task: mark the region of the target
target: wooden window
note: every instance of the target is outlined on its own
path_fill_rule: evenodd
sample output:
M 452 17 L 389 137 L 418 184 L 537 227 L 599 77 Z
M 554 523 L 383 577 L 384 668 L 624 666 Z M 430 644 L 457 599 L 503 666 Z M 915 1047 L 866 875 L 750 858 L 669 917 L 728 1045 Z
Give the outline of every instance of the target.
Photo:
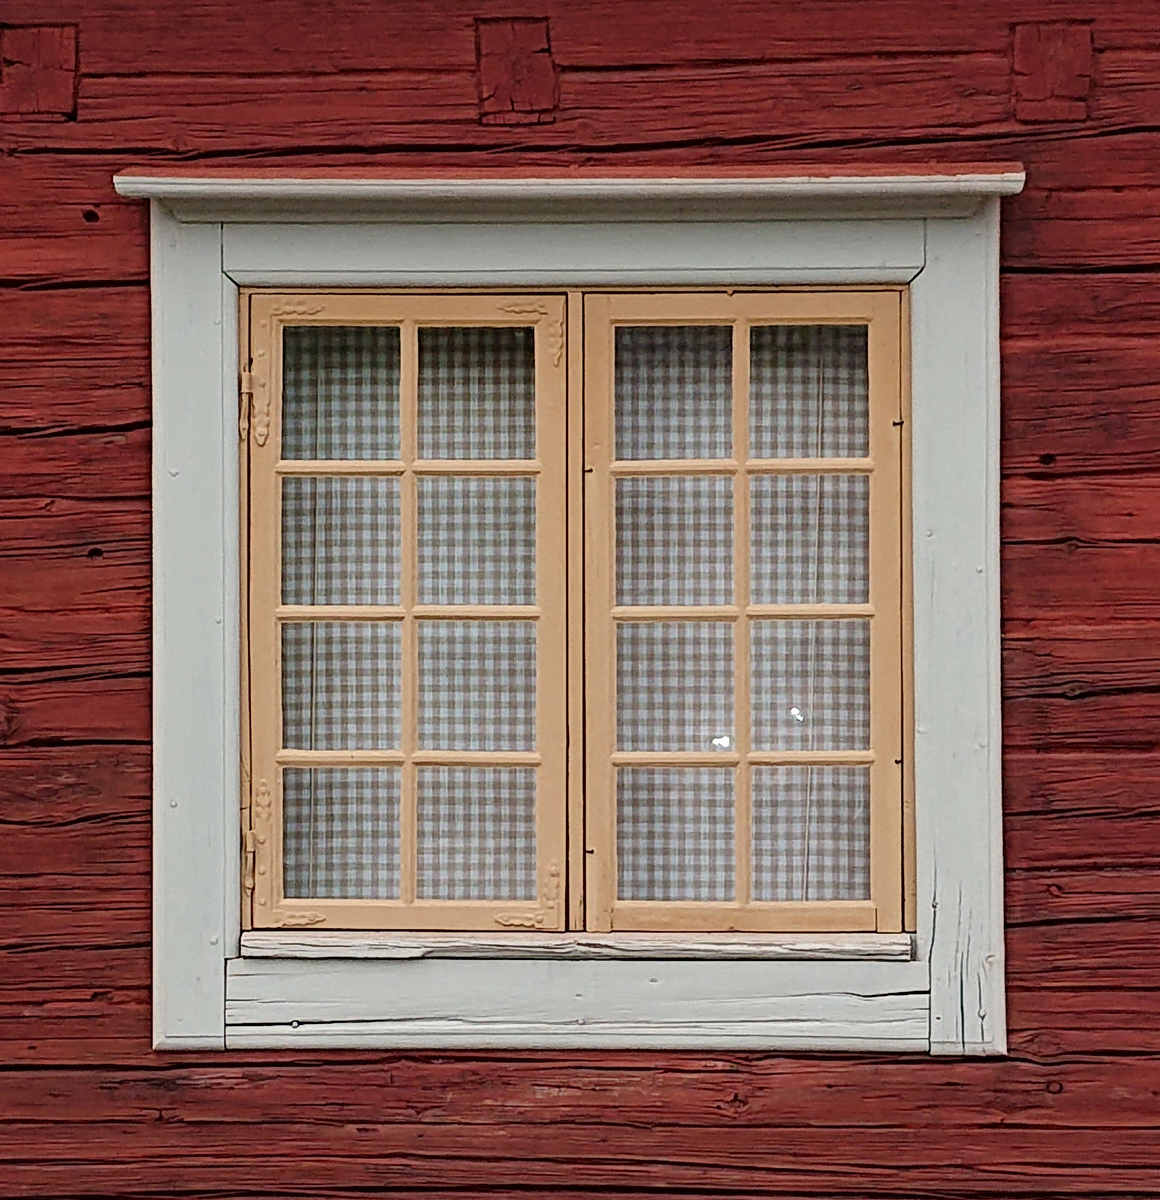
M 245 921 L 254 928 L 655 931 L 900 931 L 904 925 L 905 634 L 902 289 L 893 290 L 495 295 L 244 293 L 243 350 L 251 395 L 246 478 L 248 799 Z

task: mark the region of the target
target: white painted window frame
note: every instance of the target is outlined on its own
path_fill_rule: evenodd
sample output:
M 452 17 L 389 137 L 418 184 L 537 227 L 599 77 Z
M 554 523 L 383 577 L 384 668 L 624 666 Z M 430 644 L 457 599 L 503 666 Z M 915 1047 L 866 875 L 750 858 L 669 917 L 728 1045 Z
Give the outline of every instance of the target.
M 907 1050 L 947 1054 L 1005 1053 L 1001 828 L 998 480 L 999 449 L 998 198 L 1021 190 L 1022 170 L 997 168 L 939 174 L 704 180 L 275 180 L 121 175 L 118 192 L 152 200 L 153 424 L 154 1045 L 167 1050 L 242 1047 L 586 1047 Z M 239 285 L 448 286 L 776 285 L 910 284 L 911 342 L 917 928 L 910 951 L 883 942 L 881 953 L 852 939 L 773 939 L 759 953 L 661 959 L 625 944 L 541 948 L 534 957 L 465 957 L 454 949 L 254 941 L 243 955 L 239 915 L 239 638 L 237 301 Z

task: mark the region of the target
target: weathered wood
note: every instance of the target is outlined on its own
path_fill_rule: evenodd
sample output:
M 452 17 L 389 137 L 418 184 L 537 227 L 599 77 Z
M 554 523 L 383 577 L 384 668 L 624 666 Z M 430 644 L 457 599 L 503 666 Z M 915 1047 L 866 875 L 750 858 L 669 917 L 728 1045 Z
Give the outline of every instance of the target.
M 841 121 L 848 135 L 877 133 L 889 121 L 892 137 L 905 138 L 958 129 L 996 130 L 1009 124 L 1009 63 L 1005 52 L 936 55 L 850 56 L 769 64 L 758 62 L 561 73 L 559 106 L 554 124 L 517 127 L 479 124 L 473 56 L 460 71 L 386 71 L 373 74 L 284 75 L 273 88 L 269 79 L 250 75 L 138 75 L 82 78 L 76 123 L 29 122 L 0 130 L 0 145 L 11 150 L 113 150 L 128 146 L 177 152 L 307 148 L 320 144 L 371 149 L 436 141 L 451 146 L 497 146 L 518 137 L 556 146 L 600 147 L 612 139 L 622 145 L 737 137 L 738 105 L 751 114 L 748 132 L 789 148 L 804 144 Z
M 1122 919 L 1092 920 L 1070 924 L 1009 927 L 1007 933 L 1009 978 L 1013 988 L 1030 986 L 1079 987 L 1106 989 L 1155 987 L 1160 981 L 1160 971 L 1150 950 L 1160 932 L 1160 919 L 1131 917 Z
M 342 22 L 299 22 L 301 8 L 292 0 L 273 0 L 255 11 L 239 11 L 225 0 L 200 0 L 195 4 L 158 0 L 145 8 L 118 6 L 116 20 L 93 22 L 85 31 L 83 66 L 88 73 L 229 72 L 244 58 L 256 73 L 287 71 L 332 72 L 412 67 L 445 68 L 470 64 L 474 53 L 472 25 L 480 7 L 458 0 L 433 6 L 359 0 L 346 4 Z M 965 30 L 961 11 L 924 5 L 920 0 L 893 0 L 874 21 L 857 0 L 831 0 L 818 9 L 775 11 L 755 0 L 731 4 L 726 13 L 685 2 L 664 6 L 664 38 L 659 38 L 656 10 L 648 5 L 625 5 L 612 0 L 590 0 L 582 5 L 550 0 L 535 11 L 550 18 L 555 54 L 570 67 L 744 59 L 773 61 L 849 52 L 853 41 L 860 53 L 955 52 L 967 44 L 981 50 L 1006 51 L 1013 11 L 998 0 L 979 0 L 972 4 L 970 26 Z M 1100 5 L 1094 32 L 1096 49 L 1155 46 L 1154 12 L 1146 0 L 1127 0 L 1117 6 Z M 1017 19 L 1026 22 L 1092 18 L 1093 8 L 1035 0 L 1019 7 Z M 4 18 L 16 24 L 44 21 L 45 6 L 37 0 L 9 0 Z
M 1160 861 L 1160 756 L 1127 752 L 1043 754 L 1009 750 L 1004 759 L 1004 797 L 1007 869 L 1085 869 L 1093 867 L 1151 867 Z
M 627 1126 L 872 1129 L 917 1123 L 933 1131 L 997 1124 L 1039 1129 L 1147 1127 L 1154 1116 L 1154 1090 L 1160 1080 L 1160 1066 L 1155 1061 L 1092 1059 L 1066 1064 L 949 1062 L 936 1079 L 924 1064 L 891 1058 L 841 1062 L 774 1057 L 672 1055 L 651 1058 L 624 1052 L 593 1055 L 544 1052 L 533 1059 L 468 1056 L 435 1059 L 389 1056 L 380 1061 L 304 1066 L 224 1062 L 217 1066 L 173 1066 L 170 1070 L 62 1071 L 31 1077 L 14 1093 L 6 1113 L 8 1120 L 33 1123 L 165 1122 L 205 1126 L 229 1122 L 240 1128 L 312 1121 L 322 1126 L 411 1124 L 477 1126 L 483 1136 L 508 1123 L 589 1127 L 607 1122 L 611 1113 Z M 242 1110 L 236 1099 L 243 1092 L 251 1103 Z
M 62 1063 L 110 1067 L 123 1062 L 156 1066 L 159 1060 L 150 1052 L 150 990 L 144 986 L 96 987 L 90 982 L 71 988 L 60 985 L 35 993 L 29 988 L 18 989 L 15 993 L 0 994 L 0 1053 L 6 1063 L 46 1066 Z M 2 1089 L 6 1113 L 11 1089 Z
M 1057 479 L 1049 481 L 1033 479 L 1007 479 L 1003 485 L 1001 527 L 1004 542 L 1066 542 L 1109 545 L 1119 542 L 1160 541 L 1160 477 L 1120 475 L 1106 478 Z
M 67 434 L 46 433 L 0 436 L 0 454 L 6 469 L 0 476 L 0 498 L 14 497 L 133 498 L 148 497 L 150 490 L 149 429 L 129 427 L 125 429 Z
M 5 189 L 0 195 L 0 281 L 30 283 L 147 281 L 148 277 L 147 207 L 117 197 L 112 186 L 112 174 L 122 165 L 118 157 L 62 160 L 37 156 L 8 158 L 5 162 Z
M 1029 988 L 1016 985 L 1009 989 L 1010 1048 L 1014 1054 L 1046 1059 L 1058 1056 L 1109 1053 L 1125 1055 L 1160 1055 L 1160 1026 L 1156 1021 L 1155 987 L 1133 988 L 1129 987 L 1097 988 L 1047 986 L 1040 980 L 1037 985 Z
M 1146 339 L 1160 332 L 1160 270 L 1134 270 L 1131 274 L 1067 272 L 1004 274 L 1001 286 L 1001 320 L 1006 352 L 1022 353 L 1049 339 L 1053 349 L 1083 349 L 1086 345 L 1117 363 L 1121 354 L 1139 346 L 1127 339 Z M 1117 238 L 1123 222 L 1114 207 L 1125 199 L 1118 188 L 1106 192 L 1077 194 L 1087 197 L 1087 216 L 1106 222 L 1114 222 Z M 1069 204 L 1076 193 L 1051 192 L 1052 210 L 1043 214 L 1045 225 L 1055 226 L 1055 200 Z M 1160 234 L 1160 189 L 1146 193 L 1155 203 L 1156 232 Z M 1005 214 L 1003 228 L 1008 231 L 1015 222 Z M 1054 385 L 1056 380 L 1054 372 L 1041 382 Z M 1026 193 L 1010 198 L 1011 202 L 1023 201 Z M 1029 344 L 1012 340 L 1025 338 L 1034 339 Z
M 0 752 L 0 873 L 7 886 L 54 889 L 72 878 L 68 898 L 73 898 L 73 889 L 105 896 L 116 893 L 118 884 L 129 895 L 144 885 L 148 876 L 150 768 L 148 750 L 140 747 L 74 747 L 46 749 L 6 749 Z
M 719 1193 L 861 1197 L 893 1191 L 902 1175 L 910 1196 L 949 1191 L 952 1195 L 1007 1196 L 1149 1194 L 1160 1166 L 1160 1145 L 1149 1127 L 1116 1130 L 1113 1156 L 1105 1129 L 1032 1129 L 996 1122 L 980 1129 L 924 1130 L 920 1138 L 912 1129 L 779 1129 L 776 1136 L 757 1137 L 746 1127 L 639 1128 L 593 1123 L 586 1126 L 513 1125 L 481 1144 L 478 1128 L 424 1123 L 317 1125 L 308 1120 L 256 1130 L 239 1155 L 238 1125 L 187 1125 L 156 1120 L 129 1127 L 115 1121 L 73 1125 L 66 1139 L 51 1125 L 16 1123 L 0 1128 L 0 1159 L 10 1197 L 76 1192 L 79 1174 L 89 1194 L 127 1196 L 180 1187 L 188 1194 L 211 1190 L 228 1194 L 309 1194 L 314 1181 L 328 1190 L 339 1177 L 349 1190 L 455 1188 L 479 1195 L 481 1174 L 489 1187 L 531 1186 L 553 1194 L 583 1175 L 585 1186 L 605 1194 L 631 1188 L 714 1189 Z
M 95 672 L 77 676 L 58 673 L 58 677 L 27 680 L 16 677 L 0 678 L 0 746 L 34 745 L 38 743 L 148 742 L 150 734 L 150 697 L 147 677 L 106 676 Z
M 766 960 L 911 961 L 914 952 L 910 934 L 783 934 L 761 935 L 723 934 L 546 934 L 532 932 L 498 934 L 441 932 L 293 931 L 266 929 L 242 933 L 242 954 L 247 957 L 322 959 L 345 958 L 411 960 L 423 958 L 596 959 L 629 959 Z
M 1160 263 L 1160 193 L 1153 188 L 1125 190 L 1105 187 L 1079 191 L 1034 191 L 1014 198 L 1002 234 L 1002 265 L 1036 270 L 1084 267 L 1142 266 Z M 1115 237 L 1108 238 L 1108 225 L 1114 220 L 1116 228 Z
M 1008 872 L 1006 880 L 1006 914 L 1009 924 L 1030 925 L 1115 917 L 1160 917 L 1160 866 L 1145 869 L 1016 871 Z
M 1094 338 L 1088 341 L 1065 340 L 1061 342 L 1031 336 L 1005 339 L 1003 346 L 1003 462 L 1005 471 L 1081 474 L 1160 470 L 1160 345 L 1155 338 Z
M 0 147 L 36 151 L 5 156 L 0 203 L 0 433 L 0 458 L 0 552 L 3 697 L 19 701 L 0 774 L 0 1062 L 86 1068 L 0 1074 L 0 1190 L 9 1195 L 353 1197 L 386 1188 L 430 1196 L 643 1195 L 915 1196 L 1151 1196 L 1157 1176 L 1160 764 L 1154 635 L 1160 562 L 1160 208 L 1155 0 L 973 2 L 969 8 L 890 0 L 869 19 L 861 0 L 825 0 L 809 6 L 554 0 L 519 14 L 547 18 L 564 101 L 556 124 L 514 131 L 477 124 L 474 28 L 479 4 L 348 0 L 338 20 L 303 19 L 302 0 L 159 0 L 149 3 L 7 0 L 3 24 L 80 23 L 81 119 L 0 121 Z M 147 647 L 149 344 L 145 205 L 115 200 L 108 175 L 155 154 L 212 152 L 217 167 L 248 165 L 255 153 L 287 167 L 566 169 L 573 164 L 659 169 L 1014 158 L 1028 163 L 1030 190 L 1004 205 L 1003 394 L 1006 837 L 1012 1051 L 1056 1063 L 665 1054 L 357 1056 L 207 1054 L 201 1062 L 150 1053 L 146 930 L 150 852 Z M 1090 120 L 1022 128 L 1007 110 L 1012 22 L 1092 21 L 1095 82 Z M 60 288 L 67 281 L 138 286 Z
M 1077 623 L 1154 618 L 1158 607 L 1154 583 L 1160 571 L 1160 545 L 1128 543 L 1117 545 L 1088 545 L 1072 540 L 1058 543 L 1012 543 L 1004 545 L 1002 555 L 1003 610 L 1005 618 L 1023 621 L 1048 618 Z
M 0 601 L 0 646 L 7 671 L 51 667 L 118 667 L 125 672 L 145 672 L 149 664 L 149 513 L 145 502 L 101 502 L 42 499 L 0 501 L 0 565 L 7 583 Z

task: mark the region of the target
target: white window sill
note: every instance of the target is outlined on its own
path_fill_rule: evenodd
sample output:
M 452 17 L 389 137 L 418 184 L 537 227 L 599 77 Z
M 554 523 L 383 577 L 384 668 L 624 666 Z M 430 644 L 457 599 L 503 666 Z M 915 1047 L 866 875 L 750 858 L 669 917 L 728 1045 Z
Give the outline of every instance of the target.
M 482 958 L 569 960 L 650 960 L 911 961 L 914 956 L 913 935 L 864 933 L 812 935 L 703 934 L 699 935 L 654 933 L 588 934 L 517 933 L 513 934 L 401 933 L 248 931 L 241 936 L 241 955 L 250 958 L 319 959 L 459 959 Z

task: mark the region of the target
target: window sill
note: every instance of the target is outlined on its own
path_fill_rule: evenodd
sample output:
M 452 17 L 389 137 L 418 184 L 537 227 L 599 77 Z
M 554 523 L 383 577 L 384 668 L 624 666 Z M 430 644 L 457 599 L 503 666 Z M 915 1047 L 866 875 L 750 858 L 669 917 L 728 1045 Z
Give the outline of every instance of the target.
M 628 933 L 617 934 L 553 933 L 475 934 L 320 932 L 248 931 L 241 936 L 241 954 L 247 958 L 314 959 L 425 959 L 667 960 L 912 961 L 914 936 L 908 933 L 892 934 L 861 933 L 812 935 L 692 934 Z

